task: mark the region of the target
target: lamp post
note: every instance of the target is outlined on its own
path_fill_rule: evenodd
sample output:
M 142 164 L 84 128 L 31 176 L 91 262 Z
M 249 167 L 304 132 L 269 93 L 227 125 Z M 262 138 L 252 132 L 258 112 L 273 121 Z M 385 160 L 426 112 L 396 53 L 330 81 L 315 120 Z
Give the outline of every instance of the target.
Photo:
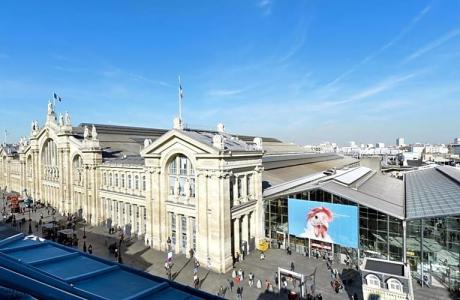
M 31 216 L 31 208 L 30 204 L 28 205 L 29 209 L 29 225 L 28 234 L 31 235 L 33 233 L 32 228 L 31 221 L 32 223 Z
M 84 222 L 83 227 L 83 231 L 84 229 L 83 236 L 83 251 L 85 252 L 87 251 L 86 240 L 86 236 L 85 225 L 86 225 Z
M 124 238 L 123 233 L 120 237 L 119 243 L 118 246 L 118 253 L 117 262 L 121 264 L 123 263 L 122 258 L 122 250 L 121 252 L 122 248 L 122 243 Z

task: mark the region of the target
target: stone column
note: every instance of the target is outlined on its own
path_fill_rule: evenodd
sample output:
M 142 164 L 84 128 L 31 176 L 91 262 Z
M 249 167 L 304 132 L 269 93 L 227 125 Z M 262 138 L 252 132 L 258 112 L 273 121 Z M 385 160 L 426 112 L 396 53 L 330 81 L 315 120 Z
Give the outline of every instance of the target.
M 192 217 L 188 217 L 187 220 L 187 243 L 186 256 L 190 258 L 189 250 L 192 249 L 193 245 L 193 236 L 192 219 L 193 219 Z
M 150 236 L 145 233 L 144 230 L 144 212 L 146 208 L 142 206 L 138 206 L 139 214 L 139 227 L 137 230 L 139 235 L 145 234 L 148 239 L 149 237 L 149 245 L 151 245 Z M 148 231 L 148 227 L 147 225 L 147 229 Z M 148 218 L 147 221 L 148 223 Z
M 182 232 L 181 225 L 181 221 L 182 215 L 180 215 L 176 214 L 176 240 L 175 249 L 175 253 L 180 253 L 181 248 Z
M 197 246 L 196 253 L 197 257 L 202 263 L 206 263 L 207 256 L 208 256 L 209 231 L 208 220 L 208 177 L 206 171 L 198 171 L 196 175 L 197 179 L 196 190 L 196 196 L 197 216 L 196 220 L 197 232 Z
M 242 179 L 242 195 L 244 200 L 242 201 L 245 202 L 248 200 L 248 192 L 247 179 L 247 175 L 245 174 Z
M 115 224 L 118 224 L 118 221 L 116 215 L 116 201 L 112 200 L 111 201 L 112 209 L 111 214 L 112 222 L 112 226 L 113 228 Z
M 236 174 L 234 177 L 233 194 L 234 198 L 233 200 L 234 206 L 238 205 L 239 204 L 238 189 L 238 177 Z
M 242 228 L 241 233 L 242 231 L 242 238 L 241 236 L 242 243 L 242 245 L 244 240 L 249 248 L 249 223 L 248 216 L 247 214 L 242 216 L 242 222 L 241 224 Z
M 167 225 L 168 216 L 165 211 L 164 206 L 164 201 L 162 198 L 161 183 L 165 184 L 162 179 L 163 175 L 159 167 L 152 168 L 151 178 L 148 182 L 148 186 L 150 183 L 151 197 L 147 202 L 147 231 L 146 235 L 150 237 L 150 243 L 155 249 L 162 250 L 166 250 L 167 246 L 166 242 L 168 237 L 168 230 Z M 149 186 L 146 187 L 149 191 Z
M 255 217 L 256 231 L 255 240 L 256 246 L 260 240 L 264 238 L 265 233 L 264 226 L 265 226 L 264 221 L 265 216 L 264 211 L 263 203 L 262 180 L 262 175 L 263 167 L 257 166 L 254 174 L 257 184 L 254 185 L 254 196 L 257 201 L 255 212 Z
M 234 246 L 234 253 L 236 256 L 236 253 L 240 253 L 241 246 L 240 231 L 240 220 L 241 219 L 237 218 L 233 220 L 233 228 Z

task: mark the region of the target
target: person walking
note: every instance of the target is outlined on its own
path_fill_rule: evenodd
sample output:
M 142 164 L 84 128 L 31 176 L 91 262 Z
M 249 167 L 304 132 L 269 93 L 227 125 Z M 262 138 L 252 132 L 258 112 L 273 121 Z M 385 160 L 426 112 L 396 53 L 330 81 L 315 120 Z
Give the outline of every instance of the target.
M 253 286 L 254 276 L 254 275 L 251 271 L 248 276 L 248 283 L 251 288 Z
M 260 279 L 257 281 L 256 287 L 259 289 L 263 288 L 262 287 L 262 283 Z
M 195 274 L 193 278 L 194 280 L 194 285 L 195 289 L 198 289 L 199 287 L 199 278 L 197 274 Z
M 293 260 L 292 262 L 291 260 L 290 269 L 293 273 L 295 269 L 295 268 Z
M 242 291 L 241 287 L 238 286 L 236 293 L 237 295 L 237 299 L 240 300 L 242 299 Z
M 93 249 L 92 244 L 89 244 L 88 251 L 89 254 L 91 255 L 93 251 Z
M 233 280 L 227 279 L 228 285 L 229 288 L 231 292 L 233 291 L 233 287 L 234 283 Z

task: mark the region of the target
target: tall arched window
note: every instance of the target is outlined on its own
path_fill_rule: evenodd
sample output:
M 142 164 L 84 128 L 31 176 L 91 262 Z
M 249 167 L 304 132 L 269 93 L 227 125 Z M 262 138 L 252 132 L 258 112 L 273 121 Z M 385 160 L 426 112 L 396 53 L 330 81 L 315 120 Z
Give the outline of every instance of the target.
M 146 191 L 146 176 L 142 176 L 142 190 L 145 191 Z
M 113 178 L 112 173 L 109 173 L 109 186 L 112 187 L 113 185 Z
M 115 187 L 118 187 L 119 185 L 119 176 L 117 172 L 115 175 Z
M 135 185 L 134 189 L 137 190 L 139 189 L 139 177 L 137 174 L 135 177 Z
M 107 173 L 104 172 L 103 175 L 103 185 L 106 186 L 107 186 Z
M 125 176 L 123 173 L 121 176 L 121 188 L 125 188 Z
M 132 187 L 132 176 L 129 174 L 127 177 L 127 181 L 128 189 L 131 189 Z
M 43 169 L 42 178 L 49 181 L 58 181 L 59 179 L 58 151 L 56 143 L 52 139 L 48 139 L 43 146 L 41 156 Z
M 74 184 L 79 186 L 83 186 L 84 181 L 83 180 L 83 175 L 84 169 L 83 160 L 81 156 L 80 155 L 76 155 L 73 160 L 72 164 L 73 180 Z
M 195 171 L 193 166 L 189 158 L 181 154 L 174 157 L 170 162 L 167 169 L 168 170 L 169 184 L 169 194 L 172 195 L 186 196 L 195 197 Z

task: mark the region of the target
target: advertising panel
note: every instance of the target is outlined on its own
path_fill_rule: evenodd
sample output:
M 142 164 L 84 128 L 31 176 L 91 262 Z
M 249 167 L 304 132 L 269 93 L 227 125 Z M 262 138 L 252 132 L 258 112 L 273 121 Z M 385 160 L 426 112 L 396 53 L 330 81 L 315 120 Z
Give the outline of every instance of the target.
M 324 242 L 332 243 L 341 245 L 345 247 L 358 248 L 358 208 L 355 206 L 303 200 L 293 199 L 288 199 L 288 211 L 289 233 L 300 238 L 307 238 Z

